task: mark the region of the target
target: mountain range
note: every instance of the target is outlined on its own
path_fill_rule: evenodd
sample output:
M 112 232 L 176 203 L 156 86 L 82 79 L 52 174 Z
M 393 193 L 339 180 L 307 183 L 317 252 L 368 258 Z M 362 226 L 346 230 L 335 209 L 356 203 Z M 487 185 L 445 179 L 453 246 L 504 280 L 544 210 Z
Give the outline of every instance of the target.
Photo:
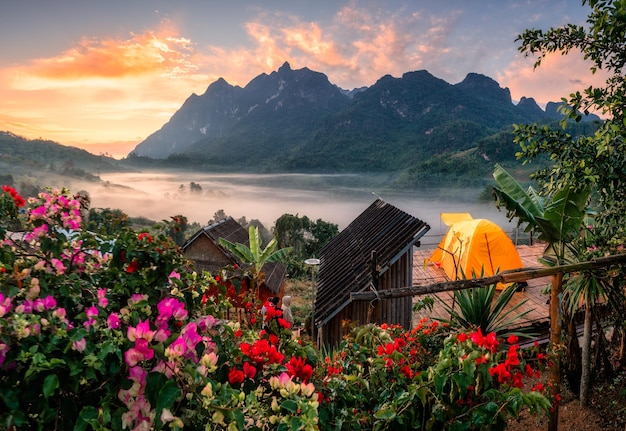
M 192 94 L 166 123 L 142 142 L 128 155 L 128 159 L 167 159 L 174 164 L 190 164 L 207 169 L 248 169 L 252 171 L 299 172 L 394 172 L 413 169 L 427 161 L 478 148 L 486 143 L 511 147 L 504 151 L 510 158 L 516 149 L 511 139 L 497 138 L 501 133 L 510 138 L 513 123 L 546 123 L 563 118 L 558 111 L 559 103 L 548 103 L 544 111 L 532 98 L 523 97 L 517 104 L 513 103 L 509 90 L 487 76 L 470 72 L 461 83 L 451 84 L 423 70 L 404 73 L 399 79 L 386 74 L 371 86 L 348 91 L 332 84 L 324 74 L 305 68 L 294 70 L 285 62 L 277 71 L 257 76 L 244 87 L 231 85 L 221 78 L 211 84 L 202 95 Z M 503 153 L 502 149 L 486 148 L 487 153 Z M 486 154 L 476 154 L 478 158 L 487 159 Z M 598 120 L 594 115 L 585 120 Z

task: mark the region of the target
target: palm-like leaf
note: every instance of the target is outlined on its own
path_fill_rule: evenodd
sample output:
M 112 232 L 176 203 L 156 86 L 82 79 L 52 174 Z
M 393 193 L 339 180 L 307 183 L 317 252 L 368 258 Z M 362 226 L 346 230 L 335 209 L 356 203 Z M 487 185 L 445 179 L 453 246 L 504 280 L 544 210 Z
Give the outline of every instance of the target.
M 516 290 L 513 285 L 504 290 L 495 299 L 496 285 L 491 285 L 486 287 L 455 291 L 453 304 L 458 304 L 458 309 L 442 300 L 442 306 L 450 315 L 449 323 L 453 327 L 458 327 L 466 329 L 480 328 L 483 333 L 495 332 L 499 336 L 513 334 L 529 336 L 528 331 L 522 330 L 512 331 L 510 326 L 530 312 L 530 310 L 519 311 L 526 300 L 506 309 L 513 298 Z
M 531 188 L 525 191 L 519 183 L 503 168 L 497 163 L 493 175 L 498 187 L 494 188 L 494 194 L 496 195 L 498 207 L 503 207 L 507 210 L 507 214 L 510 218 L 517 217 L 520 223 L 527 223 L 531 229 L 536 223 L 536 217 L 541 217 L 544 211 L 542 198 Z
M 494 188 L 498 206 L 504 206 L 510 218 L 517 217 L 519 221 L 528 223 L 527 231 L 533 229 L 539 232 L 538 239 L 548 243 L 557 263 L 562 263 L 567 253 L 567 245 L 580 231 L 585 215 L 585 210 L 590 194 L 590 188 L 577 189 L 567 188 L 557 191 L 551 199 L 547 200 L 538 195 L 531 187 L 525 192 L 520 184 L 500 165 L 496 165 L 493 175 L 499 187 Z
M 265 248 L 261 249 L 261 240 L 258 227 L 250 226 L 248 231 L 249 237 L 249 246 L 239 243 L 233 243 L 223 238 L 219 238 L 219 244 L 226 248 L 244 263 L 251 266 L 253 270 L 253 276 L 257 278 L 260 277 L 262 266 L 268 262 L 273 262 L 282 261 L 291 250 L 291 247 L 276 250 L 277 242 L 274 238 L 267 244 Z

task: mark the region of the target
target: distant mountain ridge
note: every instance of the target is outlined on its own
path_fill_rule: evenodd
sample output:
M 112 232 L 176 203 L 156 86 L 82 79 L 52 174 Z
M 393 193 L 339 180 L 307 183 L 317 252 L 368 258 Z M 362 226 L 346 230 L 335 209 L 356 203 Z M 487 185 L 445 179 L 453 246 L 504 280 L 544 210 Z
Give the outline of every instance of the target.
M 230 85 L 222 78 L 211 84 L 203 95 L 192 94 L 166 124 L 138 145 L 128 157 L 189 159 L 208 167 L 235 167 L 250 166 L 268 171 L 328 171 L 333 172 L 402 170 L 429 158 L 451 151 L 463 151 L 477 146 L 477 142 L 517 123 L 549 122 L 562 117 L 556 110 L 557 103 L 549 103 L 545 111 L 531 98 L 522 98 L 518 104 L 513 104 L 509 89 L 501 87 L 494 79 L 472 72 L 459 84 L 450 84 L 424 70 L 404 73 L 399 79 L 386 74 L 371 86 L 348 91 L 332 84 L 324 74 L 305 68 L 294 70 L 286 63 L 275 72 L 258 75 L 244 87 Z

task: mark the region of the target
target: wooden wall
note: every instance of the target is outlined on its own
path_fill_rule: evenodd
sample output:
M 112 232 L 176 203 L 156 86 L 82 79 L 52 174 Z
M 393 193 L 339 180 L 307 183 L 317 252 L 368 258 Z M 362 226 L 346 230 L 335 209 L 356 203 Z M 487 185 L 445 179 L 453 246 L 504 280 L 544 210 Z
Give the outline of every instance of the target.
M 318 343 L 337 347 L 352 327 L 371 323 L 380 324 L 384 323 L 401 325 L 404 329 L 410 329 L 412 324 L 412 297 L 407 297 L 384 300 L 379 300 L 372 303 L 365 301 L 359 301 L 351 302 L 321 328 L 318 333 Z M 412 249 L 403 255 L 386 271 L 380 274 L 378 290 L 412 286 L 413 255 Z M 337 307 L 342 305 L 337 303 Z

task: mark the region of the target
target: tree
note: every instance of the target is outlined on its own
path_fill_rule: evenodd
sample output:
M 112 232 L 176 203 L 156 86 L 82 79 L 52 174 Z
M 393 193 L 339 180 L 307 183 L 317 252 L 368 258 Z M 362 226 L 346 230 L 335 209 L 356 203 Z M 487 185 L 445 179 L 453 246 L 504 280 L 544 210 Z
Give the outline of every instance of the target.
M 622 0 L 583 0 L 591 9 L 587 22 L 588 28 L 572 24 L 559 28 L 552 28 L 547 31 L 531 29 L 518 36 L 519 50 L 527 56 L 538 55 L 534 67 L 539 67 L 547 54 L 559 52 L 564 55 L 578 49 L 591 64 L 591 71 L 603 70 L 609 74 L 604 87 L 590 87 L 570 95 L 569 99 L 563 98 L 562 112 L 567 116 L 561 123 L 562 129 L 555 130 L 535 125 L 516 126 L 516 141 L 522 146 L 518 158 L 525 158 L 525 163 L 533 160 L 542 155 L 548 155 L 553 165 L 535 173 L 534 177 L 546 192 L 565 189 L 574 184 L 593 187 L 597 214 L 594 229 L 597 233 L 594 246 L 606 253 L 614 253 L 622 247 L 626 239 L 626 175 L 626 128 L 625 117 L 626 83 L 624 72 L 626 61 L 626 3 Z M 580 121 L 582 115 L 593 111 L 600 112 L 607 118 L 593 135 L 574 138 L 565 132 L 564 128 L 568 121 Z M 582 284 L 588 288 L 574 289 L 590 306 L 595 298 L 591 297 L 591 293 L 600 294 L 604 289 L 590 289 L 594 284 Z M 586 404 L 589 388 L 588 373 L 583 371 L 585 379 L 581 379 L 581 403 Z M 589 366 L 589 351 L 590 339 L 585 336 L 583 342 L 583 370 Z M 616 308 L 617 315 L 623 313 L 625 303 L 623 299 L 611 302 Z M 622 343 L 626 342 L 624 322 L 615 327 L 621 332 Z M 620 294 L 621 286 L 606 293 L 614 296 Z
M 112 235 L 130 226 L 129 216 L 119 209 L 101 208 L 93 208 L 89 210 L 88 219 L 86 223 L 87 229 L 96 232 L 108 235 Z
M 521 186 L 506 170 L 497 164 L 493 174 L 498 186 L 494 188 L 494 194 L 497 201 L 497 205 L 505 207 L 510 218 L 516 217 L 520 223 L 527 223 L 526 231 L 535 230 L 539 232 L 538 239 L 546 242 L 547 246 L 544 255 L 545 260 L 555 265 L 562 265 L 576 252 L 572 242 L 579 236 L 586 213 L 586 208 L 590 193 L 590 187 L 576 189 L 572 187 L 562 188 L 549 196 L 542 197 L 530 186 L 526 192 Z M 551 289 L 550 304 L 551 328 L 550 340 L 552 348 L 557 351 L 561 340 L 561 327 L 559 321 L 560 311 L 560 297 L 562 289 L 562 273 L 553 277 Z M 558 360 L 553 367 L 551 378 L 553 386 L 554 395 L 560 395 L 560 365 Z M 551 418 L 551 428 L 555 429 L 558 418 L 558 409 L 554 413 Z
M 306 269 L 304 263 L 304 259 L 319 256 L 320 249 L 339 233 L 337 224 L 326 222 L 320 219 L 314 222 L 306 216 L 299 217 L 298 215 L 284 214 L 276 220 L 274 228 L 274 234 L 280 247 L 291 247 L 293 251 L 287 264 L 289 273 L 292 277 L 297 277 L 306 275 Z
M 251 290 L 256 290 L 264 282 L 264 276 L 262 272 L 262 268 L 265 263 L 282 261 L 292 248 L 285 248 L 277 249 L 278 243 L 274 237 L 264 248 L 261 248 L 261 240 L 258 227 L 250 226 L 248 231 L 249 235 L 249 247 L 244 244 L 238 243 L 233 243 L 223 238 L 219 238 L 219 243 L 230 251 L 244 263 L 248 265 L 251 273 Z

